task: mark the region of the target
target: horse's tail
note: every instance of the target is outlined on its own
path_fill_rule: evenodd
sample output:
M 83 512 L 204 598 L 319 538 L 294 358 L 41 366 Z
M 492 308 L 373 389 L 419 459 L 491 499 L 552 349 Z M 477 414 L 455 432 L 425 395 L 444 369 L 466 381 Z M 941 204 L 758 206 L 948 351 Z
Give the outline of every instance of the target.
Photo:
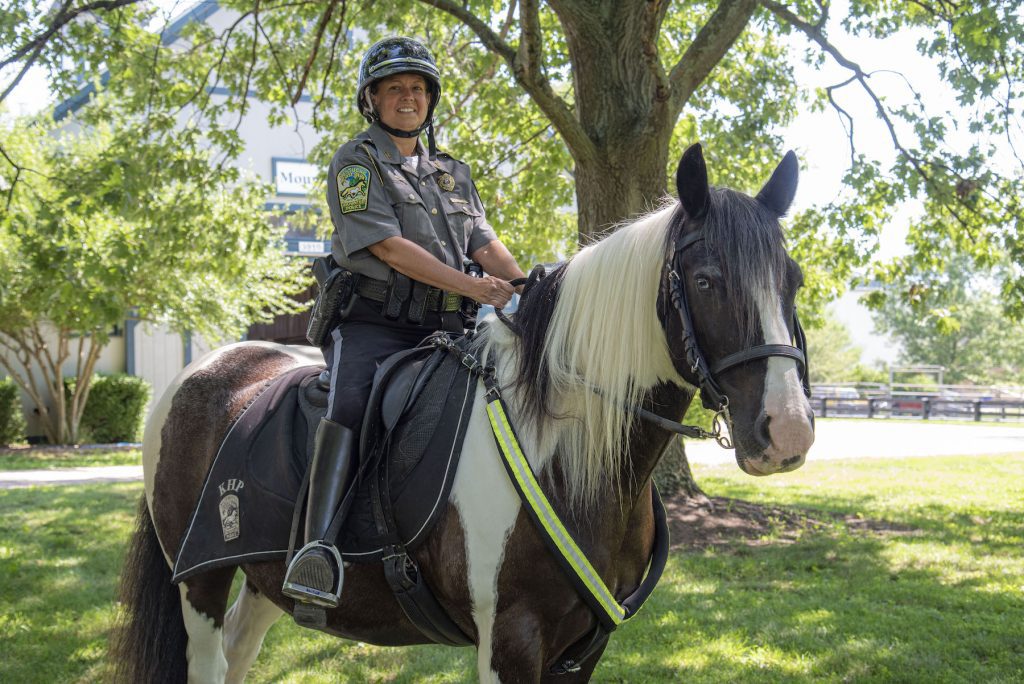
M 127 683 L 185 682 L 187 678 L 187 636 L 182 615 L 179 589 L 171 581 L 172 572 L 163 554 L 144 495 L 142 496 L 135 530 L 122 570 L 120 592 L 121 613 L 118 626 L 113 633 L 110 654 L 115 681 Z

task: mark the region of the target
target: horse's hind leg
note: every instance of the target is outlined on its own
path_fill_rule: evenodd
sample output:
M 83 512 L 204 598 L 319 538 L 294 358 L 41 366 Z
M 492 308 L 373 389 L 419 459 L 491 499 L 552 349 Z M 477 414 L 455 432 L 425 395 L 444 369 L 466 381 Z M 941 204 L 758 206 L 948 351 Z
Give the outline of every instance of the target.
M 178 585 L 181 595 L 181 608 L 188 639 L 187 653 L 189 683 L 222 684 L 229 670 L 223 647 L 223 628 L 227 601 L 235 568 L 230 567 L 207 572 L 189 579 Z
M 227 660 L 228 668 L 226 682 L 231 683 L 242 682 L 259 653 L 264 637 L 271 626 L 283 612 L 246 580 L 238 597 L 226 614 L 224 626 L 224 650 Z

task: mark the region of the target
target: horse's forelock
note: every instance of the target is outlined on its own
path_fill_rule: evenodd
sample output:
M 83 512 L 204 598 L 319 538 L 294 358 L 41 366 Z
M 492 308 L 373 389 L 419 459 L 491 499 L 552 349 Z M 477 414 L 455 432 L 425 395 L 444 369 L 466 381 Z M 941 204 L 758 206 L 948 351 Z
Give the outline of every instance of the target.
M 753 344 L 760 330 L 760 323 L 757 304 L 758 295 L 765 292 L 777 293 L 781 291 L 787 268 L 784 236 L 778 219 L 753 197 L 725 188 L 712 188 L 710 208 L 702 227 L 705 232 L 704 247 L 717 257 L 723 274 L 727 298 L 735 304 L 732 308 L 736 326 L 744 332 L 747 344 Z

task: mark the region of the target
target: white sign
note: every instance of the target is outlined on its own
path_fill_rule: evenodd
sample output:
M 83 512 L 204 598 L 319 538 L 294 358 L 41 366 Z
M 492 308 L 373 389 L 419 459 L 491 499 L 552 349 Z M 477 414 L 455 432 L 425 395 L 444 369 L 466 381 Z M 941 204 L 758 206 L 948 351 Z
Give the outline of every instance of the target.
M 323 254 L 330 250 L 325 249 L 325 243 L 321 241 L 299 241 L 297 246 L 300 254 Z
M 311 190 L 316 177 L 317 170 L 315 165 L 306 162 L 275 160 L 274 165 L 274 180 L 276 192 L 281 195 L 294 195 L 303 196 L 308 195 Z

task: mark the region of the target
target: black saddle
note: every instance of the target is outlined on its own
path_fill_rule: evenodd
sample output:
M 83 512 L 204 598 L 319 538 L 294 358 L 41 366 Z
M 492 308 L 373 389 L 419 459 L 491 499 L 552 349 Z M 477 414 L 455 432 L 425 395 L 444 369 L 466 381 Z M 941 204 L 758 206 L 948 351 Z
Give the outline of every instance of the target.
M 396 354 L 385 361 L 377 371 L 361 435 L 359 472 L 351 496 L 356 497 L 345 524 L 335 539 L 346 562 L 380 562 L 385 549 L 398 543 L 411 552 L 423 541 L 446 507 L 476 393 L 477 379 L 454 354 L 430 345 Z M 303 366 L 272 380 L 238 417 L 224 439 L 209 472 L 187 532 L 177 554 L 173 578 L 177 583 L 196 573 L 220 567 L 285 558 L 299 521 L 303 502 L 299 498 L 310 462 L 316 428 L 327 407 L 326 389 L 320 378 L 323 366 Z M 392 513 L 395 529 L 380 529 L 381 496 L 387 496 L 382 505 Z

